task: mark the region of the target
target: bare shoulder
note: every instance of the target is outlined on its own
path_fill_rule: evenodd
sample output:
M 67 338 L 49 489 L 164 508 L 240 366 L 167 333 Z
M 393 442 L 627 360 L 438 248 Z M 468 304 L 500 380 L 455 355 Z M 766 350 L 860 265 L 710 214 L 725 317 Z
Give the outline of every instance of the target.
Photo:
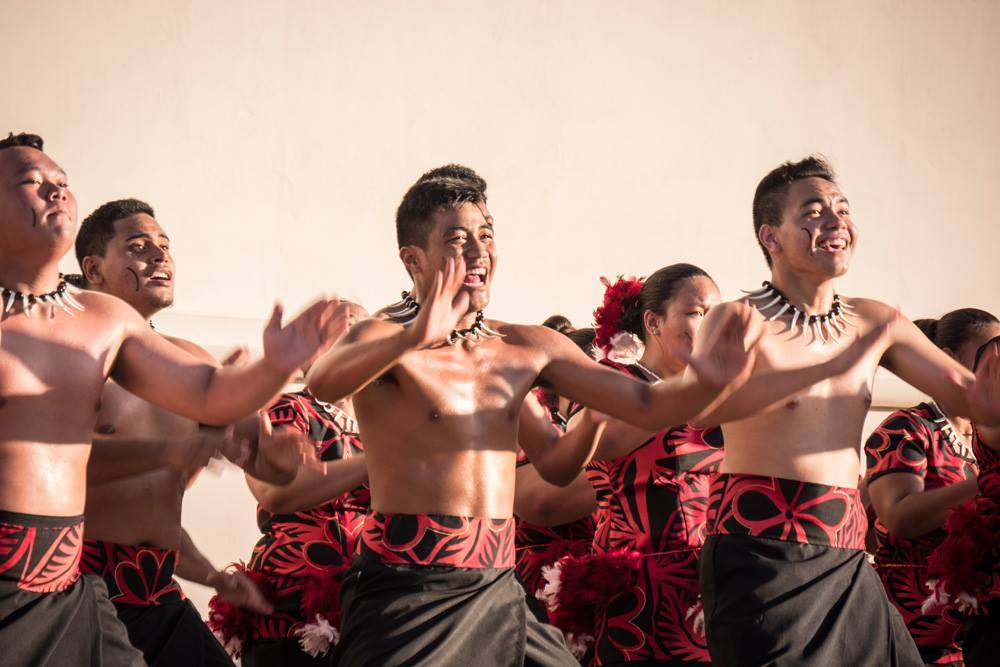
M 860 297 L 850 297 L 842 296 L 841 299 L 845 307 L 865 319 L 873 319 L 877 321 L 886 321 L 893 317 L 897 309 L 879 300 Z
M 375 339 L 384 337 L 400 331 L 404 328 L 403 325 L 381 317 L 373 317 L 359 322 L 350 328 L 348 332 L 343 339 L 344 342 L 352 342 Z
M 74 298 L 85 308 L 83 315 L 89 322 L 89 326 L 93 327 L 92 331 L 100 330 L 109 332 L 116 332 L 123 336 L 135 331 L 148 328 L 142 318 L 134 308 L 117 297 L 93 291 L 84 291 L 74 294 Z
M 490 319 L 486 323 L 489 327 L 504 336 L 504 341 L 510 344 L 540 347 L 547 347 L 560 344 L 564 341 L 572 345 L 566 336 L 556 331 L 540 325 L 514 324 Z
M 219 366 L 219 361 L 206 350 L 200 346 L 188 340 L 177 337 L 167 335 L 163 335 L 163 338 L 177 347 L 187 352 L 199 360 L 212 365 Z

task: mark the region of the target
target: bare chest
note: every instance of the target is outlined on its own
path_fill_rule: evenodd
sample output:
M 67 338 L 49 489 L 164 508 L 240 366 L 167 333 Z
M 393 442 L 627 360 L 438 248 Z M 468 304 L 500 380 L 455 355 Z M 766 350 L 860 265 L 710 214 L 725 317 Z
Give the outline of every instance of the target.
M 109 381 L 102 391 L 98 416 L 95 429 L 99 433 L 139 438 L 181 437 L 195 433 L 198 429 L 197 423 L 191 420 L 166 411 L 128 392 L 113 381 Z

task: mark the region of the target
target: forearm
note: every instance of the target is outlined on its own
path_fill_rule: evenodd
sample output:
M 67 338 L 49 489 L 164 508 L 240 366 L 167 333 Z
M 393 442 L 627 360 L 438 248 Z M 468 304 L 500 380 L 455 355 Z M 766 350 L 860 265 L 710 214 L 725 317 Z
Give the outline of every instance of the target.
M 831 362 L 794 369 L 773 370 L 756 374 L 741 387 L 727 397 L 713 403 L 692 421 L 699 427 L 709 427 L 740 420 L 766 410 L 795 393 L 803 390 L 829 377 L 833 371 Z
M 203 408 L 204 414 L 197 419 L 201 423 L 218 426 L 228 425 L 270 404 L 280 393 L 290 378 L 292 373 L 275 368 L 262 359 L 252 364 L 241 366 L 229 366 L 215 369 L 207 385 L 204 393 Z
M 98 484 L 117 480 L 123 478 L 145 473 L 169 464 L 169 444 L 161 439 L 132 439 L 109 436 L 98 436 L 94 438 L 87 466 L 87 484 Z
M 522 519 L 541 526 L 553 526 L 565 524 L 589 516 L 596 508 L 596 499 L 594 490 L 584 474 L 580 474 L 568 486 L 562 487 L 551 484 L 542 479 L 532 464 L 520 467 L 517 474 L 514 511 Z
M 180 552 L 175 569 L 176 575 L 186 580 L 215 588 L 216 580 L 219 573 L 207 558 L 197 549 L 186 530 L 182 526 L 181 535 Z
M 413 349 L 407 329 L 402 329 L 390 335 L 373 339 L 337 344 L 310 368 L 307 377 L 307 384 L 310 392 L 320 400 L 334 402 L 352 395 L 388 371 L 405 353 Z
M 367 470 L 363 455 L 356 455 L 349 458 L 322 464 L 326 469 L 315 470 L 312 466 L 301 467 L 292 483 L 279 486 L 248 479 L 248 484 L 252 493 L 264 509 L 275 513 L 282 514 L 308 510 L 331 500 L 362 485 L 367 479 Z
M 581 417 L 575 426 L 557 438 L 554 443 L 532 458 L 533 463 L 543 479 L 552 484 L 562 487 L 566 486 L 576 479 L 593 456 L 606 425 L 605 421 L 595 422 L 589 409 Z
M 910 494 L 896 501 L 884 514 L 880 514 L 879 518 L 892 534 L 909 539 L 915 538 L 944 526 L 949 512 L 953 508 L 975 497 L 979 489 L 975 479 L 969 479 L 957 483 L 935 489 Z

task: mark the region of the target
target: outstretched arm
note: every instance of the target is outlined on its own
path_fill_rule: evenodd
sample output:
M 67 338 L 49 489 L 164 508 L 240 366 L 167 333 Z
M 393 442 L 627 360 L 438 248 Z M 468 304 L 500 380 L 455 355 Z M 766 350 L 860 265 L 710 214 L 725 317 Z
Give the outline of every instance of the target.
M 518 466 L 516 477 L 514 512 L 522 519 L 541 526 L 553 526 L 565 524 L 589 516 L 596 508 L 596 499 L 594 489 L 584 474 L 579 474 L 568 486 L 557 486 L 544 481 L 532 463 Z
M 695 372 L 679 377 L 672 377 L 650 385 L 598 364 L 588 357 L 565 336 L 546 330 L 536 332 L 538 345 L 547 352 L 549 361 L 540 374 L 558 393 L 582 404 L 650 431 L 688 422 L 714 402 L 726 396 L 745 382 L 752 368 L 756 346 L 760 336 L 760 326 L 751 320 L 749 308 L 741 306 L 730 311 L 701 350 L 697 350 L 689 362 Z
M 311 367 L 307 376 L 309 391 L 320 400 L 335 402 L 356 393 L 391 369 L 406 353 L 443 341 L 454 328 L 460 317 L 464 315 L 468 306 L 468 295 L 460 290 L 465 277 L 465 265 L 462 259 L 448 258 L 444 269 L 436 273 L 435 280 L 425 299 L 421 302 L 419 314 L 412 324 L 406 327 L 385 320 L 371 319 L 352 327 L 347 336 Z
M 199 432 L 188 437 L 174 440 L 125 438 L 106 435 L 95 436 L 88 461 L 87 474 L 88 484 L 100 484 L 145 473 L 158 468 L 169 466 L 179 471 L 184 472 L 205 466 L 215 453 L 228 454 L 235 450 L 236 444 L 229 433 L 207 433 Z
M 715 426 L 739 420 L 766 411 L 791 395 L 830 377 L 845 373 L 872 356 L 881 354 L 889 340 L 890 324 L 877 325 L 864 335 L 844 344 L 842 350 L 835 356 L 824 362 L 810 366 L 787 369 L 777 369 L 754 373 L 748 381 L 724 400 L 717 402 L 695 418 L 693 423 L 701 427 Z M 727 304 L 711 311 L 698 331 L 695 348 L 704 343 L 705 337 L 711 335 L 713 328 L 719 326 L 720 315 L 719 310 L 733 305 Z
M 223 425 L 233 422 L 267 404 L 281 389 L 294 372 L 324 350 L 346 327 L 347 309 L 337 308 L 337 301 L 319 300 L 287 325 L 281 325 L 282 309 L 277 305 L 264 332 L 264 359 L 247 365 L 219 368 L 196 358 L 152 331 L 132 309 L 122 304 L 115 316 L 123 319 L 122 341 L 110 375 L 126 389 L 144 399 L 168 410 L 206 424 Z

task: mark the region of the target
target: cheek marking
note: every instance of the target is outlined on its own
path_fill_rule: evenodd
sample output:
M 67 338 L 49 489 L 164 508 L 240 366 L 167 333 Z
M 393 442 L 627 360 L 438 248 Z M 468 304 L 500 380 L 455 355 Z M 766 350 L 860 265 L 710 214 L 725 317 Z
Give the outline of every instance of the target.
M 126 267 L 126 270 L 130 272 L 133 276 L 135 280 L 135 291 L 138 292 L 140 291 L 140 280 L 138 275 L 136 271 L 130 267 Z
M 37 212 L 33 209 L 31 209 L 32 216 L 33 220 L 32 227 L 36 227 L 37 225 Z
M 809 239 L 810 243 L 810 255 L 815 257 L 816 247 L 815 241 L 817 237 L 809 232 L 808 228 L 802 227 L 799 229 L 806 234 Z

